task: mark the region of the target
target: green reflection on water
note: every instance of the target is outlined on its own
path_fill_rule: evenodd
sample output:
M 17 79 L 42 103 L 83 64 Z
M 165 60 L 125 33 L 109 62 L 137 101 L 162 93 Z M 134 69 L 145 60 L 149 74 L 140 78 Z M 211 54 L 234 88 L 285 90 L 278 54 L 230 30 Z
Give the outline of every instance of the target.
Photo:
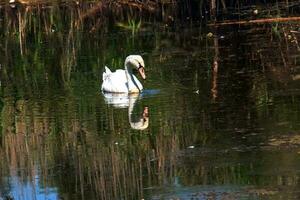
M 19 32 L 1 36 L 1 132 L 0 165 L 2 196 L 12 195 L 11 178 L 18 177 L 21 186 L 34 181 L 38 175 L 40 188 L 56 188 L 55 192 L 64 199 L 130 199 L 179 197 L 184 198 L 198 197 L 205 198 L 215 192 L 219 198 L 229 195 L 236 198 L 255 199 L 267 197 L 279 198 L 296 195 L 298 185 L 299 147 L 300 142 L 297 136 L 299 129 L 299 83 L 296 78 L 298 67 L 298 51 L 294 44 L 273 36 L 270 27 L 252 27 L 236 30 L 212 30 L 216 38 L 206 38 L 206 29 L 203 34 L 200 28 L 178 30 L 164 29 L 157 29 L 142 31 L 133 36 L 130 31 L 120 31 L 117 27 L 95 34 L 82 29 L 76 30 L 61 24 L 53 33 L 32 28 L 20 39 Z M 145 95 L 137 101 L 133 110 L 133 115 L 139 115 L 145 106 L 149 107 L 149 127 L 143 131 L 132 130 L 128 120 L 128 108 L 118 108 L 106 104 L 100 89 L 103 66 L 108 65 L 113 69 L 122 68 L 125 56 L 133 53 L 142 54 L 145 60 L 148 80 L 142 83 L 147 90 L 160 90 L 156 95 Z M 283 31 L 290 26 L 283 26 Z

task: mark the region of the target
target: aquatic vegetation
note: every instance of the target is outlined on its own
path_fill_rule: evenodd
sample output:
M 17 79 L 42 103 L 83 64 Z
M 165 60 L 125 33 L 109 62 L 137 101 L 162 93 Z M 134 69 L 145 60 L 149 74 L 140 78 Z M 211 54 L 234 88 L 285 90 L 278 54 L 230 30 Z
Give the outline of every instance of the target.
M 137 21 L 133 19 L 128 19 L 128 23 L 127 24 L 119 22 L 115 24 L 120 27 L 131 31 L 133 37 L 137 31 L 138 32 L 141 27 L 141 20 Z

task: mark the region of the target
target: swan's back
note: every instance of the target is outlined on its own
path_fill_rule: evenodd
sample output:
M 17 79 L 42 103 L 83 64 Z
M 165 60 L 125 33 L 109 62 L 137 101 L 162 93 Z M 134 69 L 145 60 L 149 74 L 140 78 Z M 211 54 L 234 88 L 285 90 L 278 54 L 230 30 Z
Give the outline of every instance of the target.
M 106 92 L 121 93 L 128 93 L 127 81 L 126 76 L 125 70 L 118 69 L 116 72 L 111 72 L 111 70 L 107 67 L 105 67 L 105 72 L 103 72 L 103 76 L 102 91 Z

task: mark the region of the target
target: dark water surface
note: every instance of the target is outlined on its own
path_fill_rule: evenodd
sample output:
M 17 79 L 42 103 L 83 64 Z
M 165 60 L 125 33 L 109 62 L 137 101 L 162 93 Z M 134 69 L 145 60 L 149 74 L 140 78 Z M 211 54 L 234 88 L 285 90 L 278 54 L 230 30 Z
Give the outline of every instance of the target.
M 18 35 L 1 35 L 1 79 L 0 108 L 1 112 L 0 181 L 0 199 L 207 199 L 299 199 L 300 151 L 300 76 L 298 32 L 297 24 L 269 24 L 246 27 L 227 27 L 212 29 L 204 29 L 197 27 L 157 28 L 146 25 L 140 31 L 135 33 L 118 28 L 111 28 L 102 34 L 90 32 L 54 32 L 46 36 L 40 33 L 26 37 L 23 42 Z M 125 57 L 130 54 L 141 54 L 145 60 L 147 80 L 142 82 L 146 90 L 139 96 L 117 98 L 119 105 L 113 105 L 100 91 L 103 66 L 107 65 L 112 69 L 122 68 Z M 145 130 L 135 130 L 129 120 L 139 120 L 146 105 L 149 111 L 148 125 Z

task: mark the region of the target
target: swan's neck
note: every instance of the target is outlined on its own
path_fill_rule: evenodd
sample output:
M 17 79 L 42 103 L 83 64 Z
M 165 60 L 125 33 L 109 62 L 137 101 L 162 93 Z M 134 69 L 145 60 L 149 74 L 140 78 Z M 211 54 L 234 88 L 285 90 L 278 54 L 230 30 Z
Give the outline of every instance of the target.
M 128 89 L 129 93 L 135 93 L 140 92 L 139 86 L 138 85 L 134 79 L 133 76 L 132 72 L 132 68 L 127 65 L 129 64 L 125 64 L 125 71 L 128 85 Z
M 132 68 L 130 67 L 126 64 L 125 65 L 125 70 L 127 78 L 128 79 L 132 77 Z

